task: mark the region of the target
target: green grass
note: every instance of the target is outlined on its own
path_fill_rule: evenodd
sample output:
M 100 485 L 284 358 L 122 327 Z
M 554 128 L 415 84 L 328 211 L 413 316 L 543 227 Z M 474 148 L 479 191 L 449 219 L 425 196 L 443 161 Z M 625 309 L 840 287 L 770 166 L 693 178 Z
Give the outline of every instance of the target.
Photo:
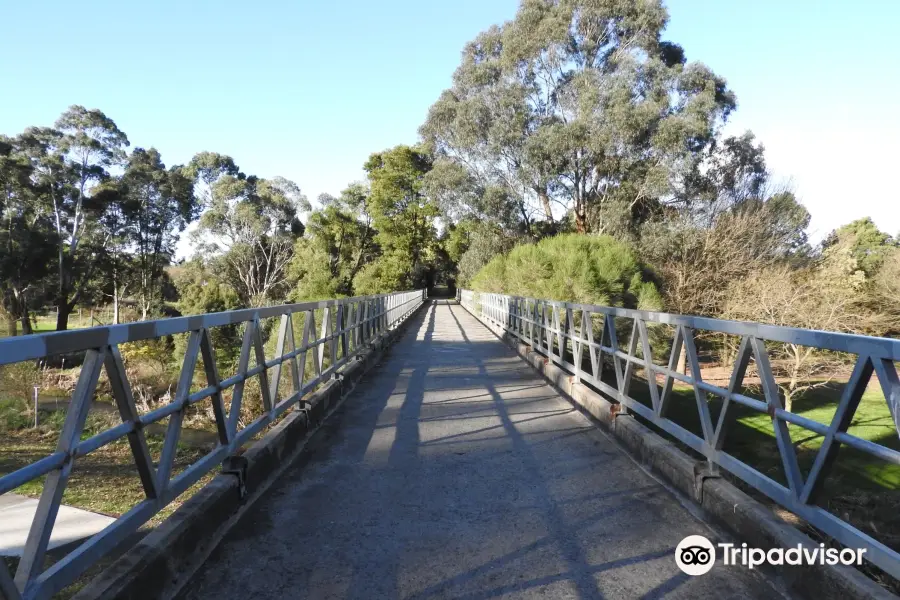
M 77 458 L 62 499 L 64 504 L 115 517 L 119 517 L 145 498 L 129 444 L 125 438 L 106 445 L 91 453 Z M 45 419 L 39 428 L 0 429 L 0 476 L 10 473 L 50 454 L 55 450 L 59 431 L 66 411 L 48 414 L 42 413 Z M 185 501 L 217 475 L 215 470 L 203 477 L 183 494 L 151 518 L 143 529 L 153 528 L 167 518 Z M 61 598 L 70 598 L 117 558 L 111 555 L 103 558 L 57 596 Z M 172 473 L 177 473 L 196 461 L 212 448 L 189 447 L 179 444 Z M 36 499 L 41 495 L 45 478 L 41 477 L 21 486 L 12 492 Z M 104 417 L 91 414 L 82 440 L 107 428 L 109 424 Z M 147 443 L 154 460 L 159 460 L 164 436 L 147 434 Z M 47 554 L 44 568 L 48 568 L 63 556 L 52 551 Z M 7 566 L 13 573 L 19 559 L 6 559 Z
M 63 497 L 64 504 L 115 517 L 122 515 L 145 497 L 127 439 L 121 439 L 77 459 Z M 0 455 L 0 476 L 10 473 L 54 452 L 57 438 L 56 434 L 32 429 L 4 432 L 3 446 Z M 173 472 L 177 473 L 203 456 L 210 450 L 179 445 Z M 174 511 L 188 497 L 212 478 L 216 472 L 210 472 L 179 499 L 167 506 L 150 520 L 151 526 L 160 523 Z M 43 490 L 43 477 L 18 487 L 13 493 L 38 498 Z M 163 442 L 163 435 L 147 435 L 147 443 L 152 455 L 158 458 Z M 90 437 L 86 432 L 82 439 Z
M 42 316 L 38 317 L 36 323 L 32 322 L 33 333 L 44 333 L 54 331 L 56 327 L 56 321 L 55 316 Z M 76 329 L 81 328 L 76 315 L 74 321 L 70 320 L 69 329 Z M 0 329 L 0 337 L 7 337 L 7 330 L 5 322 Z M 22 335 L 22 328 L 21 323 L 17 323 L 17 329 L 18 335 Z M 87 319 L 85 319 L 85 326 L 87 325 Z
M 40 315 L 32 322 L 33 334 L 45 333 L 55 331 L 56 327 L 56 317 L 55 313 L 44 315 Z M 99 326 L 101 323 L 96 319 L 92 322 L 90 318 L 90 313 L 86 311 L 79 316 L 77 309 L 73 314 L 69 314 L 68 329 L 72 330 L 84 328 L 92 326 Z M 7 333 L 6 322 L 0 326 L 0 338 L 7 337 Z M 18 335 L 22 335 L 22 327 L 20 321 L 17 325 Z M 96 313 L 101 317 L 106 318 L 106 311 Z
M 733 405 L 729 412 L 730 417 L 724 450 L 781 483 L 786 483 L 780 458 L 775 441 L 773 424 L 769 415 L 738 405 Z M 900 466 L 879 460 L 866 453 L 845 447 L 840 452 L 828 481 L 831 489 L 851 487 L 856 490 L 882 491 L 887 490 L 900 490 Z M 848 430 L 850 434 L 900 451 L 900 442 L 886 401 L 877 383 L 866 391 Z M 844 387 L 843 383 L 831 383 L 811 390 L 795 401 L 793 409 L 794 413 L 826 425 L 831 422 Z M 676 423 L 700 436 L 701 431 L 694 392 L 690 387 L 678 385 L 674 389 L 667 416 Z M 795 447 L 802 472 L 807 473 L 823 440 L 822 436 L 796 425 L 790 425 L 789 430 Z M 631 388 L 632 396 L 649 406 L 649 395 L 646 382 L 636 379 Z M 717 422 L 722 403 L 720 398 L 709 397 L 707 401 L 713 422 Z M 760 397 L 754 390 L 743 390 L 746 395 Z

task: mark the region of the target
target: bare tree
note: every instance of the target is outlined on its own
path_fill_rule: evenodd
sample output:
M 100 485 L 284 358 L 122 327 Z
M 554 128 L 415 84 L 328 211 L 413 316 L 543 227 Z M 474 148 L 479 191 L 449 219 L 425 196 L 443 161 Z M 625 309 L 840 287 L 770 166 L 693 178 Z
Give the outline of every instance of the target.
M 726 318 L 818 330 L 853 332 L 858 331 L 864 316 L 858 313 L 857 296 L 849 286 L 836 281 L 830 276 L 834 274 L 826 265 L 811 269 L 794 270 L 787 266 L 758 269 L 744 278 L 735 280 L 728 286 L 724 312 Z M 828 384 L 843 371 L 847 361 L 839 354 L 790 343 L 773 343 L 768 346 L 774 377 L 784 397 L 785 410 L 791 411 L 794 400 L 808 390 Z
M 681 314 L 721 317 L 730 294 L 729 285 L 748 273 L 799 260 L 806 254 L 806 237 L 804 232 L 809 219 L 809 213 L 796 202 L 790 193 L 773 194 L 767 201 L 748 199 L 717 215 L 714 220 L 698 219 L 687 210 L 646 226 L 642 234 L 641 245 L 642 254 L 662 278 L 665 301 L 668 310 Z M 683 348 L 677 370 L 685 373 L 686 355 Z

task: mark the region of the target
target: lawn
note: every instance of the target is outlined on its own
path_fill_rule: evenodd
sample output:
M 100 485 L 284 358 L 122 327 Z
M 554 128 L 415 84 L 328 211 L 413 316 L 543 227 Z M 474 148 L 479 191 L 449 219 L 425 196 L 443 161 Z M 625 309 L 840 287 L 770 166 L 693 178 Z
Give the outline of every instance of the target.
M 101 323 L 97 317 L 101 317 L 106 318 L 106 312 L 98 313 L 92 321 L 90 312 L 80 312 L 76 311 L 70 315 L 68 325 L 69 330 L 85 328 L 91 326 L 99 326 L 106 322 Z M 39 315 L 32 321 L 33 333 L 37 334 L 55 331 L 56 327 L 56 313 L 50 313 L 43 315 Z M 6 323 L 0 329 L 0 337 L 7 337 Z M 22 335 L 22 329 L 20 321 L 17 325 L 18 335 Z
M 734 420 L 729 427 L 724 449 L 779 482 L 786 483 L 774 436 L 772 420 L 768 415 L 736 404 L 731 410 Z M 826 489 L 851 486 L 855 489 L 873 491 L 900 490 L 900 466 L 882 461 L 850 448 L 842 448 Z M 867 389 L 847 433 L 900 451 L 900 442 L 889 409 L 877 381 Z M 831 383 L 811 390 L 794 402 L 794 413 L 824 424 L 829 424 L 834 414 L 844 388 L 844 383 Z M 676 384 L 668 415 L 670 419 L 696 434 L 701 435 L 695 397 L 691 387 Z M 789 429 L 796 449 L 802 472 L 807 473 L 823 440 L 823 436 L 792 424 Z M 631 387 L 632 396 L 650 406 L 646 381 L 635 379 Z M 717 422 L 722 402 L 720 398 L 709 396 L 708 403 L 713 423 Z M 762 399 L 757 389 L 744 389 L 743 394 Z

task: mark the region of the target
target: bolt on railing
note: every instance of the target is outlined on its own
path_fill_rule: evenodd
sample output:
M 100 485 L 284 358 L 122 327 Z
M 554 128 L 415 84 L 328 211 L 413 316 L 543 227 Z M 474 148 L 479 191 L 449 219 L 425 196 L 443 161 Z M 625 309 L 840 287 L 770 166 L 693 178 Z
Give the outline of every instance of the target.
M 44 476 L 43 488 L 14 579 L 0 560 L 0 596 L 15 600 L 48 597 L 66 586 L 180 495 L 311 392 L 338 373 L 353 358 L 360 355 L 425 302 L 424 290 L 249 309 L 12 338 L 0 339 L 0 366 L 44 359 L 65 353 L 84 352 L 84 359 L 55 452 L 0 478 L 0 496 Z M 44 568 L 49 541 L 70 475 L 79 458 L 122 438 L 127 438 L 146 498 L 49 567 Z M 119 344 L 153 339 L 184 333 L 189 337 L 173 401 L 144 415 L 138 413 Z M 211 400 L 218 440 L 216 447 L 174 477 L 172 471 L 186 408 L 207 399 Z M 104 368 L 122 423 L 85 439 L 80 438 Z M 217 371 L 216 356 L 210 332 L 215 327 L 245 325 L 236 375 L 222 381 Z M 246 381 L 258 376 L 264 414 L 242 427 L 239 420 Z M 158 464 L 153 462 L 143 429 L 168 417 L 168 424 Z M 260 319 L 280 318 L 275 357 L 266 361 Z M 280 401 L 278 392 L 284 363 L 289 365 L 293 393 Z M 191 393 L 198 357 L 202 359 L 207 387 Z M 300 347 L 295 342 L 294 317 L 303 318 Z M 227 414 L 222 391 L 232 388 L 233 392 Z M 312 372 L 306 373 L 307 356 L 311 356 Z M 321 311 L 321 328 L 316 325 L 316 311 Z
M 900 465 L 900 451 L 847 433 L 873 372 L 877 377 L 896 430 L 900 432 L 900 383 L 894 361 L 900 361 L 900 340 L 583 304 L 460 290 L 457 295 L 461 305 L 500 331 L 512 335 L 572 374 L 577 382 L 585 382 L 705 457 L 713 471 L 719 466 L 845 546 L 866 550 L 866 559 L 900 580 L 900 554 L 815 503 L 843 445 L 895 465 Z M 824 424 L 784 409 L 765 342 L 777 342 L 855 355 L 855 364 L 829 425 Z M 723 449 L 735 406 L 740 405 L 769 415 L 787 483 L 786 487 Z M 741 340 L 727 389 L 705 382 L 701 376 L 695 331 L 740 336 Z M 667 417 L 675 380 L 692 387 L 702 435 L 695 434 Z M 801 471 L 788 423 L 824 437 L 805 479 Z M 674 337 L 666 366 L 653 363 L 648 326 L 657 323 L 674 327 Z M 751 358 L 755 363 L 765 402 L 740 393 Z M 636 368 L 644 369 L 650 397 L 648 405 L 636 399 L 629 391 Z M 616 331 L 616 319 L 631 325 L 626 352 L 621 348 Z M 713 422 L 705 394 L 723 399 L 718 418 Z M 616 386 L 602 380 L 605 356 L 612 365 Z M 681 375 L 675 367 L 683 350 L 691 372 Z M 664 376 L 661 389 L 656 375 Z

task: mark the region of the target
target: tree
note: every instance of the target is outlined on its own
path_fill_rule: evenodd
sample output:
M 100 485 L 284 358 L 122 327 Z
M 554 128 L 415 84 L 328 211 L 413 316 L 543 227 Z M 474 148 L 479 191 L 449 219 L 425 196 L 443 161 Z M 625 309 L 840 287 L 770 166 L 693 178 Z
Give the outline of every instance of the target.
M 660 39 L 668 17 L 660 1 L 524 0 L 514 20 L 500 27 L 491 27 L 466 46 L 461 63 L 454 75 L 453 84 L 432 107 L 420 132 L 441 163 L 448 161 L 464 167 L 482 190 L 501 187 L 526 221 L 537 207 L 546 221 L 554 221 L 554 204 L 572 213 L 576 231 L 611 232 L 625 216 L 637 217 L 672 194 L 678 175 L 690 173 L 714 139 L 718 127 L 735 107 L 735 99 L 723 80 L 700 63 L 687 63 L 680 46 Z
M 877 273 L 884 261 L 885 256 L 898 247 L 898 243 L 889 235 L 879 230 L 871 218 L 867 217 L 852 222 L 833 231 L 823 242 L 822 247 L 826 252 L 831 248 L 846 248 L 865 276 L 870 277 Z
M 457 260 L 451 253 L 451 259 L 457 262 L 458 268 L 459 286 L 470 287 L 473 278 L 485 265 L 497 256 L 508 252 L 519 242 L 525 241 L 525 237 L 509 235 L 499 226 L 490 222 L 482 221 L 462 221 L 456 229 L 466 238 L 460 246 L 465 245 Z
M 92 195 L 110 177 L 108 169 L 123 162 L 128 139 L 112 120 L 99 110 L 73 105 L 56 121 L 55 128 L 28 128 L 22 136 L 22 147 L 32 166 L 32 183 L 41 190 L 52 215 L 57 249 L 57 276 L 55 301 L 58 311 L 56 330 L 66 330 L 70 312 L 87 291 L 86 286 L 91 280 L 104 243 L 104 239 L 98 239 L 97 221 L 106 209 L 104 198 Z
M 298 211 L 308 208 L 308 204 L 296 184 L 282 178 L 268 180 L 223 172 L 215 179 L 210 192 L 210 205 L 200 219 L 197 237 L 209 234 L 215 239 L 201 244 L 201 250 L 218 257 L 223 277 L 233 286 L 244 306 L 262 306 L 273 299 L 283 297 L 287 281 L 288 266 L 291 260 L 295 241 L 303 232 L 303 226 L 298 217 Z
M 641 255 L 654 269 L 662 279 L 665 302 L 668 311 L 680 314 L 721 317 L 730 293 L 729 286 L 733 281 L 742 279 L 749 272 L 787 264 L 801 265 L 807 262 L 810 251 L 805 237 L 810 215 L 789 193 L 780 193 L 764 201 L 755 198 L 747 199 L 710 218 L 709 203 L 699 214 L 691 208 L 669 212 L 664 219 L 655 219 L 642 228 L 639 246 Z M 686 349 L 682 348 L 676 369 L 686 373 Z M 726 348 L 726 362 L 730 360 L 737 348 Z
M 730 283 L 723 313 L 725 318 L 809 329 L 850 332 L 860 332 L 860 318 L 856 311 L 854 292 L 847 282 L 825 266 L 811 269 L 794 270 L 787 266 L 766 267 L 749 273 L 746 277 L 734 279 Z M 790 343 L 770 343 L 769 349 L 773 374 L 784 398 L 785 409 L 791 411 L 794 400 L 808 390 L 828 384 L 840 371 L 845 362 L 839 354 Z
M 213 152 L 205 151 L 195 155 L 185 169 L 186 174 L 195 180 L 195 195 L 202 208 L 206 208 L 213 203 L 213 185 L 224 175 L 237 177 L 240 173 L 238 168 L 233 159 L 229 156 Z
M 133 255 L 135 277 L 142 318 L 146 319 L 151 308 L 161 301 L 161 285 L 164 269 L 173 257 L 179 233 L 184 230 L 187 224 L 196 218 L 199 206 L 193 192 L 193 183 L 189 171 L 179 165 L 167 170 L 157 150 L 136 148 L 129 158 L 121 179 L 122 193 L 121 212 L 125 237 Z
M 769 178 L 762 145 L 757 143 L 753 134 L 747 130 L 743 135 L 724 138 L 718 136 L 689 163 L 689 170 L 678 178 L 670 205 L 682 213 L 689 214 L 692 220 L 706 227 L 712 226 L 719 215 L 732 210 L 748 201 L 757 201 L 770 195 L 785 193 L 793 198 L 789 192 L 780 191 L 773 194 L 767 189 Z
M 477 273 L 471 283 L 475 290 L 546 299 L 654 310 L 661 308 L 662 299 L 648 271 L 633 251 L 626 245 L 609 236 L 588 236 L 576 234 L 563 234 L 534 243 L 516 246 L 508 254 L 496 256 Z
M 423 149 L 401 145 L 385 151 L 372 154 L 364 166 L 369 178 L 370 192 L 367 205 L 376 231 L 376 241 L 382 254 L 377 260 L 365 266 L 358 272 L 354 281 L 354 289 L 359 293 L 371 294 L 425 286 L 431 270 L 430 259 L 436 237 L 435 220 L 439 213 L 437 206 L 425 193 L 424 178 L 431 168 L 431 159 Z
M 241 301 L 232 286 L 218 276 L 214 266 L 200 257 L 196 257 L 177 267 L 171 267 L 173 281 L 178 291 L 179 301 L 175 304 L 182 315 L 199 315 L 236 309 L 241 307 Z M 228 325 L 220 327 L 214 327 L 209 330 L 216 355 L 220 373 L 233 372 L 241 347 L 240 337 L 241 333 L 239 325 Z
M 896 335 L 900 330 L 900 309 L 897 302 L 898 281 L 900 281 L 900 244 L 889 235 L 879 230 L 870 218 L 863 218 L 850 223 L 835 230 L 822 243 L 820 263 L 834 274 L 833 278 L 851 289 L 855 297 L 856 309 L 861 316 L 866 316 L 861 327 L 868 335 L 885 336 Z
M 7 318 L 8 335 L 14 336 L 17 332 L 17 321 L 21 322 L 23 334 L 28 334 L 32 331 L 29 316 L 29 294 L 33 294 L 49 272 L 54 253 L 55 240 L 52 235 L 49 214 L 38 201 L 39 191 L 32 183 L 32 167 L 26 156 L 21 153 L 20 140 L 0 136 L 0 221 L 2 225 L 0 232 L 0 305 Z
M 688 213 L 674 214 L 669 219 L 653 221 L 644 228 L 641 238 L 641 254 L 663 279 L 667 310 L 680 314 L 719 317 L 729 293 L 728 288 L 730 282 L 741 279 L 749 272 L 795 261 L 802 263 L 809 250 L 805 231 L 811 216 L 790 194 L 778 194 L 765 201 L 749 200 L 721 214 L 708 226 Z
M 374 241 L 375 233 L 368 207 L 369 192 L 365 185 L 357 183 L 349 185 L 337 198 L 324 194 L 319 197 L 320 208 L 309 215 L 306 225 L 304 237 L 296 242 L 290 277 L 298 282 L 293 296 L 298 299 L 320 299 L 353 294 L 353 280 L 364 265 L 373 261 L 377 255 L 377 248 Z
M 872 281 L 869 297 L 869 307 L 876 320 L 875 335 L 896 336 L 900 335 L 900 283 L 900 247 L 890 252 L 885 254 L 882 265 Z

